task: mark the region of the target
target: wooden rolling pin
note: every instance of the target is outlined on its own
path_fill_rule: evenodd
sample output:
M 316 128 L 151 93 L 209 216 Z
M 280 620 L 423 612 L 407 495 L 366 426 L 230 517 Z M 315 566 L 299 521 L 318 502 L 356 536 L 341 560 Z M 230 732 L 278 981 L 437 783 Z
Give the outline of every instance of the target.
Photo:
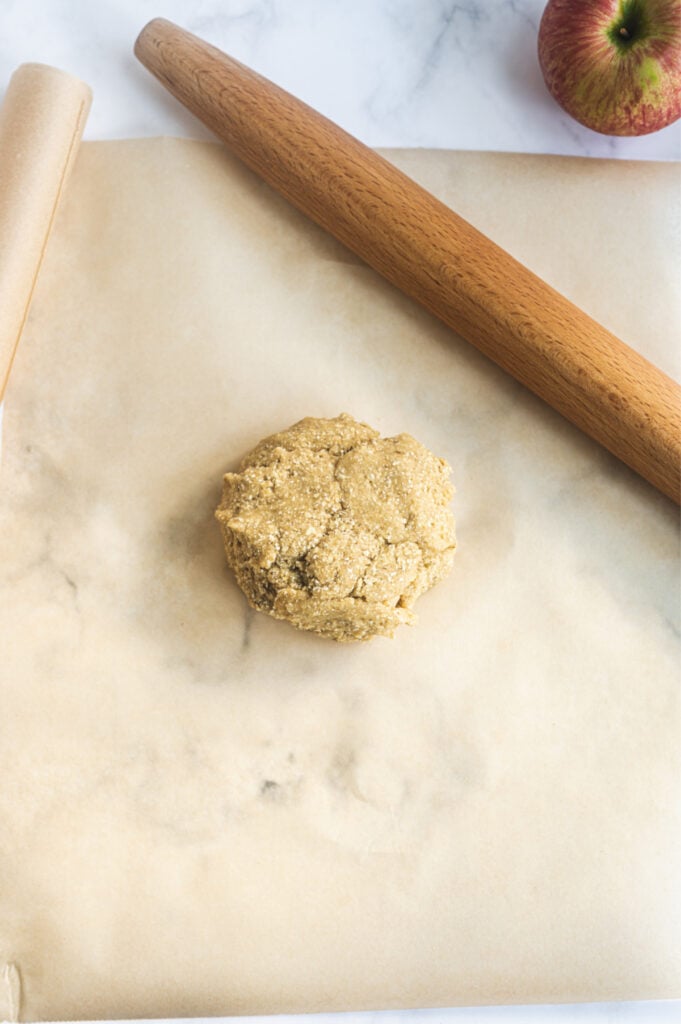
M 666 375 L 567 300 L 476 229 L 376 153 L 300 101 L 220 51 L 164 19 L 154 19 L 142 31 L 135 44 L 135 55 L 179 100 L 221 138 L 253 171 L 390 281 L 421 304 L 677 503 L 681 495 L 681 389 Z

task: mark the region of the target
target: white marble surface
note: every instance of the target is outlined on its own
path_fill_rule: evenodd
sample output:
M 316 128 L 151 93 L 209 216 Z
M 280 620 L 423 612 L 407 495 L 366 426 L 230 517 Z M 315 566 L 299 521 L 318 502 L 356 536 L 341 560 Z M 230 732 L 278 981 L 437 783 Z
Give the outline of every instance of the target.
M 602 137 L 576 124 L 556 106 L 544 88 L 535 58 L 535 39 L 543 0 L 271 0 L 110 0 L 105 4 L 81 0 L 3 0 L 0 10 L 0 91 L 14 68 L 24 60 L 51 63 L 78 74 L 93 86 L 95 99 L 86 135 L 88 139 L 167 134 L 207 137 L 201 126 L 178 106 L 132 57 L 132 42 L 147 19 L 160 15 L 170 18 L 241 59 L 318 108 L 369 144 L 377 146 L 421 146 L 652 159 L 678 159 L 681 155 L 680 124 L 646 138 L 616 140 Z M 501 1008 L 377 1015 L 347 1015 L 349 1024 L 382 1020 L 388 1024 L 438 1022 L 492 1024 L 529 1020 L 539 1024 L 569 1020 L 666 1024 L 679 1018 L 678 1003 L 639 1003 L 559 1007 Z
M 403 1011 L 387 1011 L 381 1012 L 268 1017 L 256 1016 L 247 1018 L 247 1024 L 336 1024 L 570 1024 L 571 1020 L 583 1024 L 677 1024 L 679 1017 L 679 1007 L 676 1001 L 660 1000 L 602 1004 L 566 1004 L 559 1006 L 476 1007 L 441 1010 Z M 213 1024 L 222 1022 L 229 1024 L 244 1018 L 175 1018 L 176 1024 Z M 152 1024 L 152 1021 L 138 1021 L 137 1024 Z M 118 1024 L 133 1024 L 133 1021 L 122 1021 Z
M 94 89 L 94 104 L 85 137 L 90 139 L 167 134 L 207 137 L 201 126 L 177 105 L 133 58 L 132 45 L 139 30 L 151 17 L 166 16 L 237 57 L 311 104 L 371 146 L 418 146 L 673 160 L 681 156 L 681 122 L 651 136 L 634 139 L 605 138 L 577 124 L 554 103 L 543 83 L 536 59 L 536 34 L 545 0 L 109 0 L 105 4 L 88 0 L 3 0 L 0 10 L 0 84 L 24 60 L 54 64 L 83 77 Z

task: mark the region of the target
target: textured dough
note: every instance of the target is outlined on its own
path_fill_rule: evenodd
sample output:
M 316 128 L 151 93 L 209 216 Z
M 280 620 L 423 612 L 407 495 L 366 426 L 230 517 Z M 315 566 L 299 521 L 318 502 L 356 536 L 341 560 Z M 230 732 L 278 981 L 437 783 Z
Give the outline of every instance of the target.
M 406 433 L 382 439 L 375 430 L 344 413 L 335 419 L 305 418 L 288 429 L 263 440 L 242 460 L 240 472 L 225 474 L 222 501 L 215 515 L 221 525 L 228 562 L 252 607 L 338 641 L 368 640 L 375 635 L 392 636 L 397 625 L 416 621 L 411 608 L 418 597 L 450 571 L 455 549 L 454 519 L 448 506 L 454 491 L 449 481 L 450 467 Z

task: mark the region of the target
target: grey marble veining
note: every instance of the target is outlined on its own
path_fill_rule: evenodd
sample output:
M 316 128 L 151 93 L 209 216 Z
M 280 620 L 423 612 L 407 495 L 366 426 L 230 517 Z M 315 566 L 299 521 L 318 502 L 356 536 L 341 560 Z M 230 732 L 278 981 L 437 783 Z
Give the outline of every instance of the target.
M 119 0 L 114 4 L 94 4 L 84 0 L 5 0 L 0 18 L 0 79 L 6 80 L 17 63 L 34 60 L 55 64 L 83 77 L 94 88 L 94 103 L 85 137 L 108 138 L 165 134 L 209 137 L 200 124 L 165 93 L 132 56 L 132 44 L 141 27 L 154 16 L 165 16 L 228 52 L 302 98 L 371 146 L 437 147 L 647 159 L 678 159 L 681 155 L 681 130 L 678 124 L 653 135 L 636 139 L 609 139 L 580 126 L 557 106 L 544 87 L 536 56 L 536 37 L 545 0 L 323 0 Z
M 650 159 L 678 158 L 681 154 L 679 125 L 643 139 L 613 140 L 588 132 L 562 113 L 545 91 L 535 57 L 536 32 L 544 0 L 381 0 L 164 0 L 120 0 L 106 4 L 77 0 L 4 0 L 0 14 L 0 91 L 17 63 L 35 60 L 56 64 L 85 78 L 96 92 L 87 138 L 165 135 L 209 136 L 132 58 L 132 41 L 147 19 L 160 15 L 176 21 L 282 84 L 371 145 L 424 146 Z M 94 787 L 86 780 L 65 793 L 50 763 L 59 764 L 59 746 L 47 751 L 47 769 L 21 764 L 40 791 L 56 787 L 68 818 L 69 801 L 136 808 L 147 829 L 187 850 L 209 845 L 229 814 L 234 822 L 243 811 L 268 818 L 293 810 L 326 841 L 354 852 L 346 837 L 360 834 L 369 855 L 399 854 L 399 842 L 427 840 L 429 827 L 417 808 L 446 799 L 453 807 L 462 793 L 475 794 L 490 781 L 475 749 L 442 736 L 436 727 L 437 710 L 408 695 L 430 749 L 409 751 L 413 760 L 430 765 L 425 777 L 410 778 L 385 747 L 369 747 L 361 741 L 373 708 L 358 702 L 350 687 L 339 687 L 335 708 L 317 707 L 339 724 L 330 741 L 315 751 L 313 727 L 296 749 L 274 728 L 253 762 L 225 777 L 224 800 L 197 801 L 196 795 L 222 765 L 218 743 L 201 754 L 191 720 L 179 741 L 155 749 L 127 734 L 123 715 L 116 762 L 105 761 Z M 83 538 L 102 556 L 104 575 L 114 580 L 116 564 L 130 559 L 145 537 L 128 535 L 106 511 L 113 492 L 103 491 L 96 509 L 73 503 L 60 453 L 30 441 L 20 453 L 25 502 L 35 479 L 84 519 L 71 525 L 72 543 L 52 527 L 21 535 L 25 553 L 15 559 L 17 574 L 3 577 L 3 608 L 14 608 L 18 592 L 28 602 L 50 599 L 39 628 L 59 635 L 59 651 L 96 660 L 88 621 L 97 602 L 109 600 L 77 552 Z M 583 547 L 574 565 L 585 587 L 607 578 L 627 633 L 645 622 L 656 629 L 658 650 L 678 638 L 677 556 L 670 517 L 661 516 L 646 540 L 657 557 L 634 552 L 630 559 L 617 558 L 631 543 L 632 530 L 605 530 L 597 516 L 613 519 L 613 505 L 602 506 L 604 462 L 590 468 L 586 442 L 564 487 L 549 475 L 549 498 L 568 521 L 590 522 L 589 536 L 576 529 L 564 542 Z M 509 483 L 512 504 L 522 497 L 497 450 L 497 438 L 514 420 L 515 391 L 510 384 L 490 425 L 474 418 L 474 401 L 452 414 L 445 391 L 409 385 L 406 413 L 446 439 L 463 414 L 473 427 L 458 438 L 471 453 L 462 466 L 461 515 L 469 547 L 495 533 L 499 548 L 487 551 L 491 558 L 535 539 L 520 516 L 501 526 L 491 491 L 467 511 L 466 494 L 480 467 Z M 641 1003 L 608 1007 L 478 1009 L 349 1016 L 352 1022 L 504 1021 L 609 1020 L 612 1014 L 634 1023 L 675 1021 L 679 1006 Z M 219 702 L 220 646 L 209 633 L 201 666 L 182 628 L 193 607 L 187 596 L 175 607 L 162 603 L 161 612 L 173 614 L 174 642 L 168 653 L 172 673 L 192 680 L 199 677 L 208 702 Z M 231 657 L 250 674 L 271 627 L 235 597 Z M 182 530 L 179 512 L 168 517 L 159 550 L 187 552 L 196 583 L 219 556 L 218 546 L 188 550 L 197 521 Z M 640 486 L 623 481 L 625 518 L 639 525 L 650 510 Z M 367 384 L 348 385 L 348 394 L 370 405 L 380 377 L 364 352 Z M 11 1012 L 16 1000 L 17 975 L 0 976 L 0 1016 Z M 316 653 L 291 664 L 291 672 L 310 682 L 319 677 L 321 656 Z M 163 774 L 176 762 L 186 766 L 188 783 L 171 793 Z M 211 517 L 213 493 L 195 494 L 198 516 Z M 382 715 L 399 720 L 400 704 L 375 698 Z M 531 451 L 547 455 L 544 443 L 529 430 L 523 436 Z M 650 354 L 677 373 L 676 356 L 668 350 Z M 149 648 L 158 642 L 163 622 L 149 619 Z M 38 650 L 38 668 L 52 665 L 55 652 Z M 244 446 L 259 428 L 254 418 L 242 430 Z M 450 757 L 439 776 L 435 756 L 446 750 Z M 475 358 L 463 359 L 476 389 Z M 461 575 L 476 593 L 464 560 Z M 248 713 L 248 698 L 243 688 L 236 693 Z M 50 388 L 42 393 L 48 420 Z M 146 711 L 158 716 L 158 707 L 151 698 Z M 94 477 L 85 473 L 81 485 L 91 488 Z M 551 414 L 539 416 L 551 434 Z M 16 404 L 10 437 L 16 439 Z M 288 723 L 295 728 L 295 702 Z M 210 470 L 219 475 L 221 458 Z M 399 830 L 394 808 L 401 808 Z M 549 601 L 546 616 L 556 615 Z

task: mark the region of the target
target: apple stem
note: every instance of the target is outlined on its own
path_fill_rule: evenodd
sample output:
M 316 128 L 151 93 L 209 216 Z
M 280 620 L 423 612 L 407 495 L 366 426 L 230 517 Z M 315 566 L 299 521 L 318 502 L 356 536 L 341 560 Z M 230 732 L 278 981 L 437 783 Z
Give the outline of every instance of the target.
M 622 26 L 619 30 L 619 35 L 626 39 L 630 38 L 630 34 L 626 27 Z

